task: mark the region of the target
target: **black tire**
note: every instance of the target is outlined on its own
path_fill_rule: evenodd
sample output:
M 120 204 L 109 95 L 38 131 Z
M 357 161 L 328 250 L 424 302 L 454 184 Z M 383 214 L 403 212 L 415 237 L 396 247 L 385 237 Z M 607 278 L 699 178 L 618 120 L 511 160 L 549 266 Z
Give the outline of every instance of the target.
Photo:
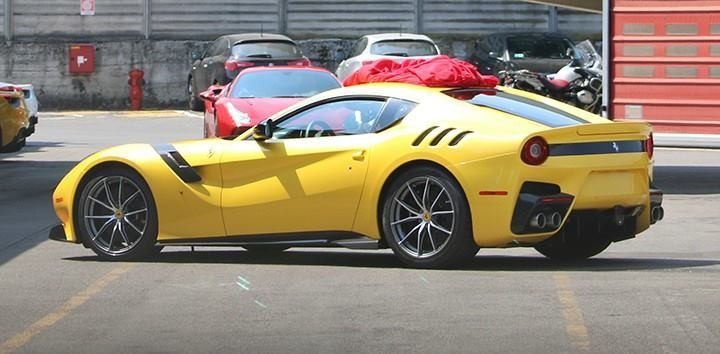
M 10 143 L 4 147 L 0 147 L 0 153 L 9 153 L 16 152 L 22 149 L 26 144 L 26 140 L 25 133 L 24 129 L 21 129 L 11 143 Z M 1 130 L 0 133 L 1 135 Z
M 127 167 L 113 166 L 92 172 L 81 184 L 78 190 L 80 196 L 75 205 L 75 225 L 80 239 L 102 259 L 123 261 L 142 259 L 156 255 L 163 248 L 156 245 L 158 230 L 156 205 L 151 192 L 143 178 L 135 171 Z
M 188 108 L 193 111 L 197 111 L 199 112 L 204 111 L 204 106 L 202 100 L 198 97 L 195 89 L 193 85 L 193 79 L 189 77 L 188 81 L 188 85 L 187 89 L 188 95 Z
M 557 234 L 546 240 L 536 245 L 535 248 L 538 252 L 553 260 L 562 261 L 583 260 L 594 256 L 602 252 L 613 242 L 608 239 L 593 233 L 583 234 L 574 227 L 564 227 Z
M 388 187 L 383 198 L 381 210 L 381 228 L 384 239 L 399 259 L 408 266 L 418 268 L 442 268 L 460 264 L 471 260 L 480 248 L 473 242 L 471 218 L 468 205 L 462 189 L 454 179 L 445 172 L 433 167 L 417 167 L 402 173 L 395 178 Z

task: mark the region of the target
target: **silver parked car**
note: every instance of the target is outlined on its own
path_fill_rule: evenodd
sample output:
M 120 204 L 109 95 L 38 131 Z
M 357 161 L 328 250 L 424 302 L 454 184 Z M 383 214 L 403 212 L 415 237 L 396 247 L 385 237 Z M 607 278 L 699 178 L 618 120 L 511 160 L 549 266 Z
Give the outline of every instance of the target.
M 382 59 L 391 59 L 397 61 L 402 61 L 410 58 L 415 59 L 431 58 L 441 54 L 437 46 L 429 37 L 420 34 L 402 33 L 383 33 L 363 36 L 356 42 L 347 59 L 341 62 L 336 71 L 337 77 L 342 81 L 365 64 Z

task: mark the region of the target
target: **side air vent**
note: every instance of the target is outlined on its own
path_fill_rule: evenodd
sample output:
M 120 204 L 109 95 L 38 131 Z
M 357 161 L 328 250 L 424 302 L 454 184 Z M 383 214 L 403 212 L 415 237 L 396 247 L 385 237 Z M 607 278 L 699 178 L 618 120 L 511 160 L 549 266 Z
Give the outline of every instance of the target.
M 153 147 L 163 160 L 180 179 L 187 183 L 197 182 L 201 180 L 201 176 L 196 171 L 182 156 L 172 145 L 166 144 L 161 145 L 154 145 Z
M 429 134 L 434 130 L 438 128 L 438 126 L 432 126 L 424 131 L 413 141 L 412 146 L 418 146 L 427 136 Z
M 472 133 L 472 131 L 463 131 L 457 135 L 450 141 L 448 145 L 450 146 L 454 146 L 458 144 L 464 137 Z
M 447 128 L 442 131 L 431 141 L 429 145 L 432 146 L 436 146 L 442 139 L 444 137 L 451 131 L 455 129 L 456 128 Z

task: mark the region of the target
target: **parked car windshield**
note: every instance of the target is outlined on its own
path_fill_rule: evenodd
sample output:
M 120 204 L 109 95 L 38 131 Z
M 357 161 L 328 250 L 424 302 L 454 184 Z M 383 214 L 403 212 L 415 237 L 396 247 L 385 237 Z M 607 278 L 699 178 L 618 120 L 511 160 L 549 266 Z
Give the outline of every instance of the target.
M 437 55 L 438 53 L 435 45 L 430 42 L 423 40 L 411 40 L 386 40 L 377 42 L 372 44 L 370 50 L 371 54 L 409 57 L 416 56 L 424 56 Z
M 573 48 L 573 44 L 562 38 L 531 36 L 515 36 L 507 38 L 508 51 L 511 59 L 535 58 L 552 59 L 572 59 L 572 53 L 569 49 Z
M 260 98 L 283 97 L 309 97 L 328 90 L 341 87 L 337 79 L 330 73 L 312 70 L 287 70 L 278 69 L 274 70 L 260 71 L 242 74 L 236 81 L 232 89 L 230 97 L 237 98 Z
M 244 42 L 233 46 L 232 51 L 232 55 L 236 57 L 251 57 L 255 56 L 271 58 L 297 58 L 301 57 L 301 52 L 294 43 L 285 41 L 255 41 L 251 42 Z

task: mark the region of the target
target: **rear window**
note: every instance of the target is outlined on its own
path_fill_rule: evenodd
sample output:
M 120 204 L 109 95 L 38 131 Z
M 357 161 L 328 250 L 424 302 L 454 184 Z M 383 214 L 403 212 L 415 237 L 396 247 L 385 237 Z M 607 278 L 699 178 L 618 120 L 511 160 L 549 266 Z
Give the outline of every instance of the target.
M 423 40 L 387 40 L 381 41 L 372 44 L 370 50 L 371 54 L 379 55 L 396 56 L 408 57 L 419 56 L 429 56 L 438 54 L 436 47 L 433 43 Z
M 336 80 L 332 74 L 327 72 L 311 70 L 285 70 L 279 69 L 246 73 L 240 76 L 235 83 L 232 89 L 230 96 L 234 98 L 260 98 L 283 97 L 309 97 L 328 90 L 341 87 L 340 83 Z
M 588 122 L 578 117 L 554 107 L 528 98 L 512 94 L 498 90 L 485 90 L 477 92 L 483 92 L 466 101 L 478 106 L 483 106 L 514 115 L 550 127 L 559 127 L 582 124 Z M 446 91 L 445 93 L 453 97 L 459 98 L 458 93 L 463 94 L 466 92 L 460 92 L 456 91 Z
M 238 57 L 249 57 L 272 58 L 300 58 L 302 55 L 300 50 L 293 42 L 281 41 L 254 41 L 252 42 L 244 42 L 233 46 L 232 51 L 232 55 Z
M 568 50 L 574 46 L 569 41 L 562 38 L 531 36 L 516 36 L 507 38 L 507 46 L 510 57 L 514 59 L 531 58 L 554 59 L 572 59 Z

